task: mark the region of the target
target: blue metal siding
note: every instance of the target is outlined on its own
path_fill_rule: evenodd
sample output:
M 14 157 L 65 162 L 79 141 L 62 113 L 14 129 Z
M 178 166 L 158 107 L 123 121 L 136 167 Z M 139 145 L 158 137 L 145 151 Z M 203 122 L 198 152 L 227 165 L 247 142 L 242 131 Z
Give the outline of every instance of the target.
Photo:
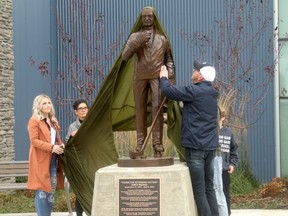
M 141 1 L 121 0 L 86 0 L 81 2 L 86 5 L 88 24 L 88 33 L 89 37 L 93 37 L 93 21 L 99 13 L 104 14 L 104 33 L 100 51 L 96 56 L 100 60 L 107 52 L 110 44 L 118 40 L 119 33 L 123 33 L 116 50 L 106 64 L 102 61 L 97 63 L 103 64 L 103 76 L 99 78 L 96 73 L 94 77 L 95 93 L 99 90 L 103 81 L 125 41 L 136 19 L 144 6 L 150 6 L 154 7 L 171 41 L 176 68 L 177 84 L 182 85 L 189 82 L 193 65 L 193 61 L 195 58 L 209 61 L 215 63 L 213 50 L 209 49 L 204 52 L 199 52 L 199 47 L 190 44 L 182 38 L 185 31 L 187 38 L 195 32 L 204 32 L 209 34 L 212 28 L 214 36 L 219 34 L 220 29 L 214 28 L 216 20 L 220 19 L 223 15 L 225 11 L 224 4 L 224 0 L 213 1 L 207 0 L 183 0 L 179 1 L 171 0 L 146 0 Z M 249 157 L 252 170 L 258 179 L 263 182 L 268 181 L 275 175 L 274 116 L 273 86 L 272 84 L 267 87 L 267 96 L 262 107 L 266 108 L 261 117 L 248 131 L 249 137 L 248 145 L 249 149 Z M 38 20 L 46 25 L 50 21 L 56 20 L 55 14 L 60 13 L 61 22 L 67 36 L 71 35 L 75 36 L 77 46 L 80 51 L 85 47 L 81 30 L 81 19 L 80 12 L 77 8 L 74 0 L 52 0 L 50 9 L 51 17 L 47 14 L 48 8 Z M 56 25 L 50 23 L 51 27 L 50 32 L 50 41 L 54 49 L 48 58 L 51 63 L 50 67 L 53 72 L 53 81 L 57 77 L 59 72 L 67 77 L 78 67 L 70 69 L 65 56 L 65 47 Z M 63 130 L 62 136 L 64 137 L 67 128 L 72 119 L 73 114 L 71 106 L 72 101 L 80 96 L 69 83 L 69 79 L 65 79 L 54 86 L 51 85 L 54 91 L 57 90 L 63 99 L 56 98 L 60 109 L 57 115 L 60 119 Z M 265 52 L 266 42 L 273 34 L 273 23 L 268 26 L 269 31 L 265 32 L 265 37 L 263 41 L 263 45 L 258 47 L 255 55 L 259 56 L 257 61 L 261 61 Z M 41 54 L 49 52 L 45 38 L 48 40 L 46 32 L 38 32 L 37 38 L 45 41 L 41 44 L 42 50 Z M 255 82 L 261 82 L 264 75 L 259 68 L 259 72 L 255 72 Z M 26 107 L 30 110 L 34 96 L 28 93 L 29 101 Z M 81 62 L 85 62 L 85 56 L 83 52 L 76 52 Z M 25 29 L 23 29 L 32 39 L 37 40 L 33 34 L 35 29 L 26 32 Z M 269 7 L 267 12 L 273 16 L 273 2 L 270 2 Z M 25 53 L 21 50 L 16 50 L 27 58 L 35 53 Z M 46 1 L 38 1 L 38 10 L 44 6 Z M 14 14 L 16 20 L 23 19 L 18 12 Z M 14 1 L 14 6 L 25 7 L 18 1 Z M 36 43 L 29 39 L 26 46 L 32 46 Z M 29 87 L 35 92 L 41 91 L 41 89 L 33 88 Z M 73 50 L 68 47 L 68 53 L 73 55 Z M 214 37 L 213 41 L 216 45 L 219 38 Z M 250 53 L 246 53 L 242 57 L 244 60 Z M 260 12 L 254 16 L 255 21 L 260 14 Z M 38 75 L 37 80 L 41 81 L 43 78 Z M 254 29 L 251 29 L 247 34 L 252 34 Z M 15 59 L 15 68 L 19 65 Z M 71 22 L 72 17 L 75 17 L 75 22 Z M 85 79 L 86 74 L 82 74 L 82 79 Z M 273 61 L 273 55 L 272 57 L 266 61 Z M 24 94 L 18 91 L 18 95 Z M 18 145 L 20 144 L 20 139 L 18 138 Z M 91 39 L 97 41 L 96 37 Z M 219 70 L 219 77 L 221 74 L 221 70 Z M 17 83 L 15 83 L 16 89 L 17 92 Z M 64 102 L 63 98 L 68 99 Z M 92 52 L 89 53 L 91 58 Z M 28 12 L 32 14 L 36 12 Z M 14 100 L 19 100 L 19 97 Z
M 37 68 L 39 63 L 46 61 L 50 62 L 50 51 L 49 47 L 50 41 L 50 1 L 26 0 L 19 1 L 15 0 L 13 2 L 13 28 L 14 34 L 13 38 L 14 46 L 14 70 L 15 92 L 14 106 L 15 122 L 14 134 L 15 146 L 15 158 L 18 160 L 24 160 L 28 159 L 28 154 L 30 142 L 29 141 L 27 129 L 27 123 L 32 113 L 32 104 L 35 96 L 42 93 L 47 94 L 53 98 L 53 94 L 50 77 L 46 78 L 41 75 Z M 50 65 L 48 65 L 48 70 L 51 71 Z M 35 60 L 35 64 L 31 61 Z

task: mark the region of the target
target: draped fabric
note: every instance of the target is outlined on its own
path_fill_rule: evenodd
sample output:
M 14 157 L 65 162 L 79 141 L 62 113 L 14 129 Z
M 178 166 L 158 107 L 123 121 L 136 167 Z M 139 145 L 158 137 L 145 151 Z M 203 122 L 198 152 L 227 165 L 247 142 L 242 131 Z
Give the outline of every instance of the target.
M 64 154 L 61 158 L 63 162 L 65 174 L 78 200 L 85 211 L 89 215 L 91 214 L 93 194 L 94 180 L 96 171 L 103 167 L 117 163 L 118 155 L 114 142 L 113 135 L 113 131 L 121 131 L 136 130 L 135 117 L 135 109 L 133 91 L 134 57 L 127 61 L 122 61 L 121 57 L 121 53 L 125 46 L 123 46 L 116 60 L 106 78 L 102 87 L 89 110 L 87 117 L 74 137 L 67 142 Z M 167 101 L 167 132 L 168 136 L 174 144 L 176 148 L 181 161 L 184 161 L 184 152 L 181 146 L 181 112 L 178 104 L 174 101 Z M 162 34 L 168 38 L 162 26 L 156 13 L 154 11 L 155 17 L 155 25 Z M 141 28 L 141 12 L 130 34 L 137 31 Z M 148 115 L 150 116 L 148 123 L 151 124 L 151 105 L 149 100 L 147 104 Z M 170 42 L 169 42 L 171 54 L 172 54 Z

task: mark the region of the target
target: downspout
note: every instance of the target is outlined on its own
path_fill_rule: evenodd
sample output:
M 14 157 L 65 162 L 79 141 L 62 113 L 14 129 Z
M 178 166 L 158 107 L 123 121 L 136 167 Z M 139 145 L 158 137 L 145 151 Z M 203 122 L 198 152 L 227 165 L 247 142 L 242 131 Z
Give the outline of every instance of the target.
M 278 63 L 279 59 L 278 38 L 278 32 L 279 34 L 278 27 L 279 29 L 278 21 L 279 17 L 278 8 L 278 0 L 274 0 L 273 6 L 274 8 L 274 35 L 275 35 L 274 40 L 274 58 L 275 62 L 274 77 L 274 90 L 275 98 L 274 96 L 275 102 L 275 117 L 274 115 L 275 123 L 275 151 L 276 173 L 276 177 L 280 177 L 281 173 L 280 164 L 281 155 L 280 154 L 280 123 L 279 104 L 280 100 L 279 93 L 279 65 Z

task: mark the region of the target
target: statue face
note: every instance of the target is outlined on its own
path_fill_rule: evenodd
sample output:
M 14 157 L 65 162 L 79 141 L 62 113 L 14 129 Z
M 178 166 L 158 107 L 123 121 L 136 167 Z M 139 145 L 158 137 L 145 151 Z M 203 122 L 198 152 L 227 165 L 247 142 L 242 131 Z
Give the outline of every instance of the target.
M 154 15 L 152 10 L 150 9 L 144 8 L 146 9 L 143 9 L 141 16 L 142 14 L 142 20 L 143 26 L 147 27 L 152 26 L 153 26 L 154 22 Z

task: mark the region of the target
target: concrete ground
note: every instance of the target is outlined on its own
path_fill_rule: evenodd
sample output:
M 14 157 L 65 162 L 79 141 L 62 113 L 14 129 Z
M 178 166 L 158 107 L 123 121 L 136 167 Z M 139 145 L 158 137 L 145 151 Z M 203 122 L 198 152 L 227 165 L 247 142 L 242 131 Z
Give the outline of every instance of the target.
M 232 212 L 231 216 L 272 216 L 270 215 L 277 216 L 288 216 L 288 209 L 282 210 L 266 210 L 256 209 L 238 210 L 233 210 L 232 208 Z
M 238 210 L 233 210 L 232 208 L 232 212 L 231 216 L 272 216 L 270 215 L 277 216 L 288 216 L 288 209 L 282 210 L 266 210 L 256 209 Z M 13 213 L 9 214 L 0 214 L 0 216 L 37 216 L 37 214 L 35 213 Z M 72 216 L 67 213 L 69 212 L 56 212 L 51 215 L 52 216 Z M 73 216 L 76 216 L 76 213 L 73 213 Z M 85 214 L 84 214 L 85 216 L 87 215 Z

